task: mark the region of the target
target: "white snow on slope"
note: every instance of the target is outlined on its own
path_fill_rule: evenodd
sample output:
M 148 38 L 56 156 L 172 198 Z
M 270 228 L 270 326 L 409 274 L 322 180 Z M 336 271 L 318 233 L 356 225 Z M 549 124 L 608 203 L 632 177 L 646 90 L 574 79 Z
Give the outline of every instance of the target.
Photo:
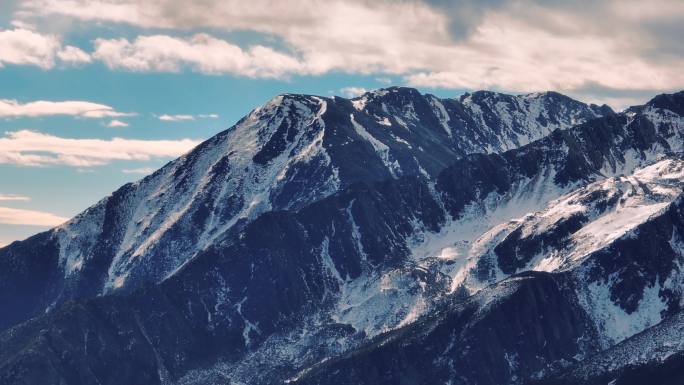
M 396 179 L 401 173 L 401 169 L 398 162 L 392 159 L 390 152 L 390 148 L 367 131 L 365 127 L 355 121 L 354 114 L 350 114 L 350 120 L 356 132 L 360 137 L 369 142 L 383 163 L 388 169 L 392 176 Z
M 117 214 L 126 227 L 109 229 L 118 249 L 110 265 L 108 280 L 103 288 L 104 292 L 123 286 L 130 271 L 146 261 L 143 257 L 156 247 L 167 232 L 174 227 L 187 228 L 186 234 L 200 233 L 196 237 L 186 242 L 176 240 L 173 245 L 163 245 L 174 251 L 167 253 L 162 250 L 163 260 L 156 259 L 154 264 L 164 272 L 158 279 L 172 273 L 241 219 L 250 220 L 271 207 L 269 195 L 278 189 L 288 168 L 298 163 L 307 163 L 315 159 L 331 169 L 328 179 L 310 189 L 311 199 L 317 199 L 337 191 L 339 184 L 334 167 L 330 165 L 330 158 L 321 144 L 325 125 L 321 117 L 327 108 L 324 99 L 312 97 L 304 100 L 280 95 L 254 111 L 232 129 L 214 139 L 210 145 L 203 146 L 171 163 L 156 173 L 131 185 L 133 191 L 119 207 Z M 56 229 L 61 251 L 60 260 L 67 276 L 73 274 L 93 255 L 96 242 L 104 224 L 104 212 L 110 196 L 82 214 Z M 257 165 L 251 160 L 282 124 L 293 126 L 297 134 L 284 151 L 265 165 Z M 190 221 L 190 211 L 198 201 L 210 202 L 208 216 L 203 227 L 199 228 Z M 234 211 L 232 217 L 225 214 Z
M 500 195 L 492 192 L 484 201 L 469 205 L 459 219 L 448 219 L 447 223 L 438 233 L 426 232 L 418 232 L 412 241 L 412 258 L 422 265 L 429 265 L 436 259 L 444 263 L 443 271 L 452 277 L 452 291 L 463 283 L 473 293 L 491 282 L 480 282 L 473 279 L 470 272 L 474 267 L 478 260 L 487 250 L 488 245 L 495 243 L 502 238 L 497 229 L 508 226 L 509 222 L 527 214 L 540 210 L 550 201 L 573 189 L 572 185 L 558 187 L 553 182 L 555 175 L 554 170 L 546 170 L 532 179 L 524 179 L 516 183 L 507 194 Z M 497 280 L 505 278 L 504 273 L 498 272 Z
M 558 129 L 566 129 L 584 121 L 583 112 L 596 117 L 598 116 L 590 110 L 569 109 L 563 104 L 559 105 L 560 110 L 555 115 L 558 121 L 552 121 L 547 105 L 549 98 L 547 94 L 539 93 L 517 96 L 512 96 L 490 92 L 486 92 L 487 96 L 477 103 L 471 93 L 462 98 L 461 102 L 474 119 L 485 127 L 489 125 L 485 117 L 486 113 L 483 107 L 495 114 L 495 119 L 499 120 L 502 126 L 496 133 L 497 144 L 490 147 L 490 152 L 513 149 L 529 143 L 545 136 Z
M 632 175 L 615 177 L 594 183 L 549 203 L 547 209 L 530 218 L 521 221 L 523 228 L 523 235 L 540 234 L 551 230 L 554 225 L 576 214 L 581 214 L 589 219 L 580 230 L 571 235 L 570 244 L 562 251 L 556 251 L 555 255 L 546 255 L 544 259 L 555 258 L 560 259 L 552 263 L 547 260 L 543 263 L 566 268 L 568 264 L 575 264 L 583 258 L 628 234 L 636 227 L 664 209 L 680 195 L 684 186 L 684 162 L 677 160 L 667 159 L 635 171 Z M 597 193 L 605 194 L 607 201 L 616 201 L 615 205 L 602 212 L 590 198 Z M 534 270 L 546 270 L 539 264 L 533 262 L 528 268 Z M 545 260 L 538 258 L 535 262 Z
M 579 214 L 587 217 L 579 231 L 571 234 L 566 247 L 559 249 L 548 247 L 519 271 L 533 270 L 544 271 L 572 270 L 590 260 L 592 254 L 622 237 L 630 237 L 636 227 L 664 210 L 681 195 L 684 187 L 684 160 L 666 159 L 652 165 L 638 169 L 633 174 L 601 180 L 565 194 L 561 189 L 548 189 L 552 175 L 545 182 L 535 183 L 529 181 L 514 189 L 515 193 L 504 197 L 490 195 L 483 205 L 471 205 L 461 219 L 449 222 L 439 233 L 423 233 L 418 235 L 413 246 L 413 257 L 419 265 L 427 267 L 436 264 L 452 279 L 451 292 L 462 285 L 471 293 L 477 292 L 486 285 L 506 279 L 509 275 L 502 272 L 498 267 L 494 248 L 514 230 L 520 230 L 523 238 L 548 233 L 559 223 Z M 591 283 L 586 293 L 577 293 L 584 298 L 582 303 L 605 335 L 609 343 L 615 343 L 660 321 L 660 311 L 666 307 L 658 293 L 662 288 L 658 285 L 647 288 L 637 310 L 629 315 L 611 300 L 609 289 L 612 283 Z M 475 267 L 482 258 L 489 258 L 494 264 L 494 276 L 484 281 L 477 279 Z M 671 277 L 666 285 L 670 289 L 684 281 L 677 277 Z M 598 205 L 598 196 L 614 204 Z
M 432 108 L 435 115 L 438 119 L 442 127 L 446 132 L 449 137 L 453 136 L 451 128 L 449 124 L 450 118 L 441 100 L 433 96 L 429 95 L 427 98 L 428 102 Z
M 596 323 L 601 333 L 601 337 L 606 339 L 602 342 L 605 347 L 621 341 L 658 323 L 662 320 L 660 313 L 668 308 L 664 300 L 659 297 L 660 285 L 658 284 L 645 288 L 637 310 L 629 314 L 611 299 L 610 288 L 615 284 L 610 278 L 607 282 L 591 282 L 580 292 L 580 303 L 589 313 Z
M 621 369 L 629 365 L 663 362 L 671 356 L 684 350 L 684 313 L 680 312 L 673 316 L 666 319 L 661 323 L 640 333 L 594 357 L 577 373 L 586 379 L 591 374 L 595 375 Z

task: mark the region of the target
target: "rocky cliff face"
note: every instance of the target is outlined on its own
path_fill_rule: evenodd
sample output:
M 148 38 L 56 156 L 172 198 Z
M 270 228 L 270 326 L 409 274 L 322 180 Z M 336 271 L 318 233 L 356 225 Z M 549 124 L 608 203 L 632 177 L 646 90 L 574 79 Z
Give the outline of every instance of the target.
M 283 383 L 435 383 L 469 384 L 518 382 L 546 377 L 655 325 L 679 311 L 682 219 L 680 212 L 684 163 L 680 160 L 684 119 L 678 112 L 684 93 L 658 97 L 648 104 L 619 114 L 551 93 L 515 97 L 479 91 L 456 100 L 444 100 L 409 89 L 393 88 L 350 99 L 289 95 L 276 98 L 235 125 L 149 177 L 121 189 L 61 227 L 0 249 L 0 306 L 13 310 L 0 318 L 6 331 L 0 336 L 0 383 Z
M 449 300 L 418 322 L 381 336 L 360 348 L 302 371 L 289 382 L 300 384 L 427 384 L 442 383 L 465 384 L 498 384 L 514 382 L 521 378 L 545 371 L 561 362 L 572 360 L 597 350 L 592 325 L 581 307 L 567 299 L 572 296 L 562 278 L 543 273 L 525 273 L 484 289 L 465 300 Z

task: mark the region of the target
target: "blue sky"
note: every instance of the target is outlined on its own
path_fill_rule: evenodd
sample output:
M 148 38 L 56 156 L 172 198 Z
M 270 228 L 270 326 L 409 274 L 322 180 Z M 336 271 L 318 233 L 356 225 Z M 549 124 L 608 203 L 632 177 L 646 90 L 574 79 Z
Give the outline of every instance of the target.
M 657 93 L 684 88 L 683 60 L 684 6 L 678 1 L 639 2 L 635 1 L 566 2 L 510 1 L 330 1 L 296 0 L 285 2 L 264 1 L 96 0 L 13 0 L 0 2 L 0 245 L 34 234 L 82 211 L 126 182 L 137 180 L 198 143 L 227 128 L 252 109 L 281 92 L 351 96 L 370 89 L 403 84 L 444 97 L 454 97 L 468 90 L 487 89 L 516 93 L 556 90 L 588 102 L 607 103 L 618 109 L 643 102 Z

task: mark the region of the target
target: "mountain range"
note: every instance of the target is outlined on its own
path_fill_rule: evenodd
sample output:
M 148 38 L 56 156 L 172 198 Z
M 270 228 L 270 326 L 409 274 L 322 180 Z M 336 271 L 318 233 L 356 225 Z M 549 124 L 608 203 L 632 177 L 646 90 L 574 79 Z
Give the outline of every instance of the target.
M 592 384 L 681 383 L 684 379 L 683 313 L 684 209 L 684 92 L 659 95 L 645 104 L 616 113 L 607 106 L 588 105 L 554 92 L 513 96 L 484 90 L 445 100 L 410 88 L 390 87 L 351 99 L 288 94 L 277 96 L 229 128 L 143 179 L 126 185 L 59 227 L 0 248 L 0 384 Z

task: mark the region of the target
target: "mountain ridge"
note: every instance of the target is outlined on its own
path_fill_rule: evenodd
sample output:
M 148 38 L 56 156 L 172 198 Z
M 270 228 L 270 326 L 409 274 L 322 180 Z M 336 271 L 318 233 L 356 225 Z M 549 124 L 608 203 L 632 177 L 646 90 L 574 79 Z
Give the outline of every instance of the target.
M 202 143 L 194 150 L 142 180 L 128 184 L 52 232 L 58 239 L 46 241 L 46 249 L 52 249 L 50 242 L 57 242 L 58 251 L 43 251 L 44 254 L 57 254 L 58 263 L 52 270 L 63 270 L 64 280 L 53 271 L 53 289 L 63 293 L 60 297 L 44 300 L 46 307 L 65 298 L 98 295 L 127 285 L 127 281 L 140 281 L 132 287 L 166 277 L 223 232 L 270 208 L 288 208 L 318 199 L 341 187 L 357 181 L 371 181 L 397 177 L 396 168 L 408 173 L 434 175 L 456 158 L 474 149 L 472 143 L 455 145 L 436 116 L 443 110 L 428 104 L 436 98 L 405 88 L 390 88 L 369 93 L 355 100 L 371 99 L 365 110 L 359 111 L 353 106 L 354 100 L 340 99 L 340 103 L 332 103 L 333 99 L 289 94 L 278 96 L 253 111 L 231 128 Z M 465 117 L 464 123 L 453 123 L 454 127 L 479 127 L 480 132 L 488 129 Z M 377 123 L 374 119 L 379 115 L 391 118 L 395 127 Z M 417 117 L 414 106 L 408 113 L 401 110 L 417 104 L 422 118 Z M 156 260 L 151 271 L 140 261 Z M 367 159 L 364 164 L 355 164 L 354 158 Z M 333 129 L 326 133 L 326 118 Z M 413 132 L 408 131 L 396 119 L 404 125 L 411 125 Z M 385 110 L 402 113 L 390 116 Z M 85 263 L 88 273 L 80 275 Z M 328 104 L 340 105 L 328 111 Z M 233 180 L 226 184 L 221 183 L 222 178 Z M 324 149 L 323 139 L 330 141 Z M 582 103 L 572 101 L 575 108 Z M 484 150 L 483 144 L 475 149 Z
M 667 156 L 677 157 L 682 152 L 682 116 L 652 106 L 587 121 L 567 129 L 556 130 L 524 146 L 498 154 L 464 154 L 434 175 L 417 167 L 410 173 L 406 162 L 388 157 L 392 152 L 377 144 L 395 140 L 396 148 L 409 147 L 376 130 L 387 126 L 376 121 L 386 97 L 406 101 L 400 93 L 368 96 L 361 113 L 351 101 L 338 109 L 326 107 L 326 112 L 338 112 L 323 121 L 327 129 L 355 134 L 356 145 L 365 148 L 365 156 L 354 161 L 376 162 L 381 177 L 356 180 L 324 197 L 299 205 L 278 204 L 216 237 L 214 242 L 161 282 L 138 289 L 117 291 L 96 299 L 77 299 L 0 335 L 3 345 L 16 347 L 0 353 L 5 382 L 11 383 L 28 369 L 45 362 L 59 362 L 43 380 L 86 375 L 90 382 L 103 381 L 112 370 L 122 373 L 123 378 L 149 378 L 150 383 L 195 383 L 224 381 L 274 383 L 291 378 L 312 364 L 368 345 L 369 338 L 415 325 L 446 301 L 459 302 L 485 288 L 470 293 L 452 285 L 467 266 L 459 264 L 467 258 L 458 254 L 471 248 L 475 239 L 493 226 L 545 208 L 548 202 L 613 175 L 630 174 Z M 560 301 L 579 304 L 581 299 L 556 283 L 572 281 L 566 274 L 529 273 L 526 278 Z M 395 119 L 390 122 L 405 139 L 413 138 L 408 127 L 424 136 L 429 134 L 449 138 L 434 108 L 429 127 L 418 127 L 410 112 L 397 115 L 407 127 Z M 84 334 L 104 337 L 117 357 L 117 368 L 100 367 L 113 358 L 90 356 L 82 347 Z M 289 124 L 276 135 L 278 129 L 269 130 L 267 158 L 281 153 L 287 160 L 298 155 L 286 150 L 271 138 L 288 138 Z M 584 307 L 578 305 L 576 316 L 584 319 L 580 332 L 604 334 Z M 74 327 L 65 335 L 60 332 L 71 320 L 97 313 L 92 328 Z M 126 357 L 126 345 L 111 336 L 131 335 L 140 366 Z M 486 315 L 494 309 L 486 306 L 472 324 L 477 330 L 493 325 Z M 497 362 L 497 379 L 520 374 L 531 375 L 539 371 L 502 370 Z M 501 304 L 516 303 L 518 297 L 502 295 Z M 392 174 L 392 163 L 385 160 L 396 160 L 403 174 Z M 517 280 L 516 275 L 498 282 L 483 281 L 485 285 L 506 285 L 506 279 Z M 520 359 L 531 359 L 532 350 L 519 350 Z M 555 355 L 533 362 L 553 365 Z M 476 377 L 463 374 L 462 383 L 472 383 Z M 637 293 L 638 287 L 623 290 L 626 296 Z M 25 349 L 28 343 L 50 348 Z M 590 354 L 604 347 L 593 346 L 584 353 Z M 68 363 L 57 353 L 70 352 Z M 429 157 L 413 163 L 430 165 Z M 345 383 L 339 375 L 332 383 Z M 548 349 L 562 349 L 560 342 Z M 410 152 L 423 152 L 415 146 Z

